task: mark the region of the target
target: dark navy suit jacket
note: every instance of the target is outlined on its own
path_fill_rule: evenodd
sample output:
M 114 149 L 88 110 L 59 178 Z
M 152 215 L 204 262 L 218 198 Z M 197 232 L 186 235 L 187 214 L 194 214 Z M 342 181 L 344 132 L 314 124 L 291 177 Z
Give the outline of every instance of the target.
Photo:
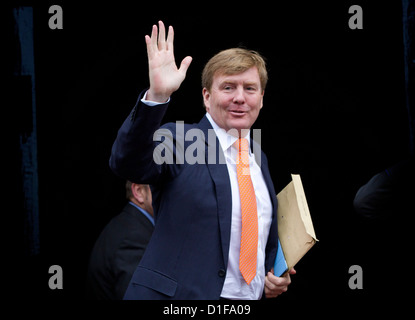
M 147 217 L 135 207 L 131 204 L 127 203 L 120 214 L 114 217 L 104 228 L 96 241 L 90 256 L 86 287 L 86 298 L 94 300 L 119 300 L 123 298 L 132 276 L 144 253 L 154 228 L 153 225 Z
M 115 173 L 124 178 L 137 183 L 147 183 L 153 186 L 153 203 L 156 220 L 156 226 L 145 253 L 131 280 L 124 299 L 219 299 L 226 275 L 230 238 L 232 205 L 230 179 L 225 161 L 219 162 L 219 157 L 224 157 L 217 138 L 208 139 L 208 129 L 213 129 L 206 116 L 197 124 L 185 124 L 183 133 L 176 132 L 176 124 L 172 123 L 165 124 L 162 128 L 171 132 L 172 144 L 164 139 L 164 146 L 172 146 L 164 155 L 170 152 L 174 159 L 173 164 L 157 164 L 153 159 L 153 151 L 162 142 L 153 140 L 153 133 L 160 128 L 162 119 L 167 109 L 167 104 L 150 107 L 141 102 L 142 92 L 135 107 L 120 129 L 113 145 L 110 160 L 110 167 Z M 272 221 L 266 249 L 265 272 L 272 268 L 276 255 L 277 241 L 277 203 L 275 190 L 271 179 L 265 154 L 261 151 L 260 164 L 273 206 Z M 205 163 L 191 164 L 175 157 L 189 147 L 194 141 L 184 141 L 184 145 L 179 143 L 183 138 L 178 136 L 192 129 L 194 133 L 201 132 L 207 140 L 203 143 L 205 154 Z M 216 161 L 207 159 L 216 154 Z

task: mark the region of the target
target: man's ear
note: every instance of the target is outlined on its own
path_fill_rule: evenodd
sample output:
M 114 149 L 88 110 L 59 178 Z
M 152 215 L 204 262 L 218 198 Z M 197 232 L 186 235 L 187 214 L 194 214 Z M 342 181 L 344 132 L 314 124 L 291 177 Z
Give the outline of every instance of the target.
M 131 185 L 132 193 L 134 197 L 138 202 L 140 204 L 144 203 L 145 198 L 144 195 L 143 190 L 143 186 L 139 184 L 133 183 Z
M 204 104 L 206 109 L 209 110 L 210 106 L 210 93 L 207 88 L 204 87 L 202 90 L 203 100 L 204 98 Z
M 262 91 L 261 104 L 260 109 L 262 109 L 263 105 L 263 99 L 265 91 L 265 90 Z

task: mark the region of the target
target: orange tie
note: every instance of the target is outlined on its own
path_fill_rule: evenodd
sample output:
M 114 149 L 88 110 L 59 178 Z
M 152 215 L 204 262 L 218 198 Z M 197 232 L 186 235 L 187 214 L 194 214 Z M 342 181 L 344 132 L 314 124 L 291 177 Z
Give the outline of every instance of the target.
M 235 144 L 239 151 L 236 168 L 237 168 L 237 176 L 239 188 L 241 207 L 242 225 L 240 255 L 239 268 L 244 279 L 248 285 L 256 275 L 257 261 L 258 229 L 258 224 L 256 198 L 250 175 L 249 162 L 249 144 L 246 138 L 236 140 Z

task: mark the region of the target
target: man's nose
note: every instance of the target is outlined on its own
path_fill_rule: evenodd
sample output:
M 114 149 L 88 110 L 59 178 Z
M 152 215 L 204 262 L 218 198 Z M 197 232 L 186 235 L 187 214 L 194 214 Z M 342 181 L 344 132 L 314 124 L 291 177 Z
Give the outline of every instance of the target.
M 239 87 L 235 90 L 234 95 L 233 102 L 236 104 L 241 104 L 245 103 L 245 100 L 244 91 L 242 87 Z

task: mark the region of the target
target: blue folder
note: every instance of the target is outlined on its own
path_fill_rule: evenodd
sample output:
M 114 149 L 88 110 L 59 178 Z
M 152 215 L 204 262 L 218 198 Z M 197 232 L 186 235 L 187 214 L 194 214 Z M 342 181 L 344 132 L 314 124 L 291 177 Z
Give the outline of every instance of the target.
M 278 241 L 278 246 L 276 258 L 274 266 L 274 275 L 278 277 L 281 277 L 287 270 L 288 272 L 288 266 L 286 262 L 284 254 L 279 240 Z

